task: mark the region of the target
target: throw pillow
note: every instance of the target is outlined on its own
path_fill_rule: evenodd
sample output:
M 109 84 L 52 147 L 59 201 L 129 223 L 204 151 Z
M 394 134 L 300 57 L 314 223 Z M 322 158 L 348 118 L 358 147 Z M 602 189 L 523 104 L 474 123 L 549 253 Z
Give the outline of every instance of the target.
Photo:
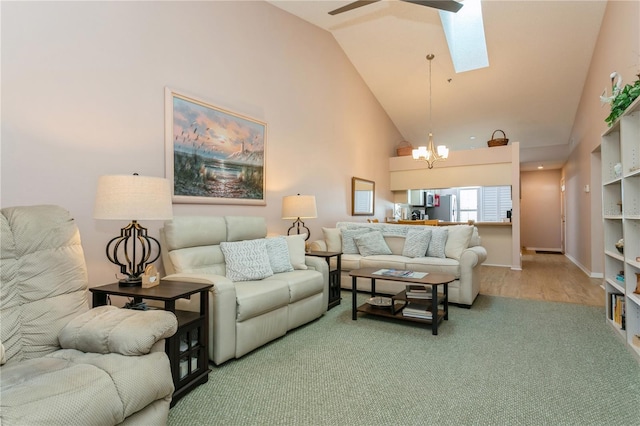
M 289 272 L 294 270 L 293 266 L 291 265 L 289 251 L 287 242 L 284 236 L 277 236 L 279 237 L 267 238 L 266 241 L 266 246 L 271 268 L 274 274 L 275 273 Z
M 371 230 L 367 228 L 360 228 L 356 229 L 341 229 L 342 239 L 342 250 L 343 254 L 359 254 L 359 251 L 354 241 L 354 237 L 359 236 L 371 232 Z
M 406 257 L 414 258 L 419 257 L 425 257 L 431 238 L 432 233 L 431 229 L 413 229 L 408 231 L 404 244 L 402 255 Z
M 224 255 L 226 270 L 226 277 L 235 282 L 240 281 L 258 280 L 266 278 L 273 275 L 267 251 L 265 239 L 257 239 L 234 242 L 221 242 L 220 247 Z
M 359 252 L 362 256 L 381 255 L 388 255 L 392 253 L 385 241 L 381 231 L 372 231 L 359 236 L 354 237 L 354 240 Z
M 456 225 L 452 226 L 448 226 L 448 235 L 445 248 L 445 253 L 446 257 L 459 260 L 464 250 L 468 248 L 473 234 L 474 227 L 467 225 Z
M 336 252 L 342 252 L 342 238 L 340 229 L 336 228 L 327 228 L 323 227 L 322 229 L 324 237 L 327 247 L 327 251 Z
M 447 227 L 433 227 L 431 237 L 427 251 L 427 257 L 445 258 L 445 249 L 447 238 Z
M 308 268 L 305 262 L 305 239 L 307 234 L 297 234 L 293 235 L 287 236 L 285 238 L 287 242 L 289 253 L 290 262 L 294 269 L 299 270 L 304 270 L 308 269 Z

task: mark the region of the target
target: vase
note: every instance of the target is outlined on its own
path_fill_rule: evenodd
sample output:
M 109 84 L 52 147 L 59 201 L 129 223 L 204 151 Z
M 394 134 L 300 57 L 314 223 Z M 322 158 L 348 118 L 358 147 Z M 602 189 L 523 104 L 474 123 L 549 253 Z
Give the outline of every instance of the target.
M 634 293 L 639 294 L 640 294 L 640 273 L 636 273 L 637 279 L 637 285 L 635 290 Z

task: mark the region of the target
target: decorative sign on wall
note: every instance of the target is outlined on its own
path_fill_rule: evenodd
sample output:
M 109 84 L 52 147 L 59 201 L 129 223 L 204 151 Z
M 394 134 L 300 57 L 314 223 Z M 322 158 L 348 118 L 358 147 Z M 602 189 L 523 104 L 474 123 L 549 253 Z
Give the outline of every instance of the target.
M 165 121 L 166 176 L 172 183 L 173 203 L 247 204 L 252 205 L 265 205 L 265 160 L 267 127 L 266 123 L 216 107 L 192 96 L 187 96 L 165 88 Z

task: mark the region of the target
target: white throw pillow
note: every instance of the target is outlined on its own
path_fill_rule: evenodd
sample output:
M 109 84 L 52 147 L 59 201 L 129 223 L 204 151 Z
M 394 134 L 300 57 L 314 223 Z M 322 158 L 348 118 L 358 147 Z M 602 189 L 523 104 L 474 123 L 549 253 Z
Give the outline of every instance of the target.
M 413 229 L 408 231 L 405 241 L 402 253 L 403 256 L 412 258 L 421 257 L 425 257 L 426 255 L 431 238 L 432 233 L 431 229 Z
M 385 241 L 381 231 L 373 231 L 353 238 L 361 256 L 382 255 L 390 255 L 392 253 Z
M 336 228 L 329 228 L 323 227 L 322 229 L 324 237 L 327 247 L 327 251 L 334 252 L 342 252 L 342 238 L 340 229 Z
M 226 268 L 226 277 L 235 282 L 242 281 L 258 280 L 266 278 L 273 275 L 267 251 L 265 239 L 257 239 L 234 242 L 221 242 L 220 247 L 224 255 Z
M 266 241 L 266 246 L 271 268 L 274 274 L 276 273 L 289 272 L 294 270 L 294 269 L 290 261 L 290 256 L 287 242 L 284 236 L 277 236 L 279 237 L 267 238 Z
M 305 239 L 307 235 L 306 233 L 304 234 L 296 234 L 285 237 L 288 246 L 290 262 L 294 269 L 299 270 L 304 270 L 308 269 L 308 268 L 305 262 Z
M 463 251 L 469 247 L 474 227 L 467 225 L 454 225 L 452 226 L 448 226 L 448 235 L 445 248 L 445 253 L 446 257 L 459 260 Z
M 431 239 L 427 251 L 427 257 L 445 258 L 445 249 L 447 238 L 447 227 L 434 227 L 430 230 L 432 231 Z
M 341 229 L 342 239 L 342 250 L 343 254 L 359 254 L 359 251 L 354 241 L 354 237 L 360 236 L 371 231 L 371 229 L 365 228 L 360 228 L 356 229 Z

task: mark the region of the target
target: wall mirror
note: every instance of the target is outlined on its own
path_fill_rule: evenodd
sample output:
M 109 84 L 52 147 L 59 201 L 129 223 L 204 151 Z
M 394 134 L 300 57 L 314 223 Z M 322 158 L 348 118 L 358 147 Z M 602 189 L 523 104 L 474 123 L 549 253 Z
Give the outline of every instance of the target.
M 363 215 L 374 215 L 375 195 L 375 182 L 355 177 L 352 177 L 352 216 Z

